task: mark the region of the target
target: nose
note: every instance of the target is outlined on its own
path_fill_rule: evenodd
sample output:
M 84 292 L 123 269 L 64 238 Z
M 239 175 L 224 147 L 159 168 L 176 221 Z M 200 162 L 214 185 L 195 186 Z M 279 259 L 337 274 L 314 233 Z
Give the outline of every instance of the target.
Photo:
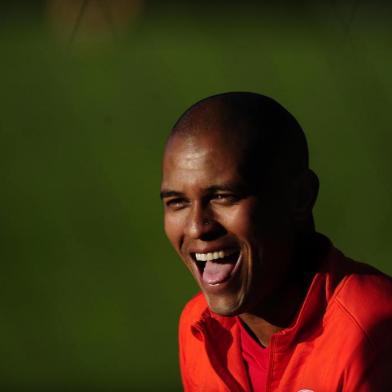
M 219 225 L 211 212 L 207 207 L 203 207 L 200 203 L 194 203 L 190 209 L 187 218 L 184 232 L 189 238 L 196 239 L 205 239 L 216 231 Z

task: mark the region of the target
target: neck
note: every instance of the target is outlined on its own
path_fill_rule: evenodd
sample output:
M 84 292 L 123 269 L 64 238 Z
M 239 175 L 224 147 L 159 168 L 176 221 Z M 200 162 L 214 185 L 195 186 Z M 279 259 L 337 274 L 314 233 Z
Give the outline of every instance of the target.
M 263 346 L 268 346 L 272 335 L 285 328 L 289 327 L 294 321 L 298 312 L 301 307 L 313 277 L 318 267 L 320 261 L 330 244 L 326 238 L 316 233 L 311 233 L 298 239 L 292 258 L 291 267 L 285 277 L 269 297 L 257 310 L 243 313 L 239 316 L 252 336 Z

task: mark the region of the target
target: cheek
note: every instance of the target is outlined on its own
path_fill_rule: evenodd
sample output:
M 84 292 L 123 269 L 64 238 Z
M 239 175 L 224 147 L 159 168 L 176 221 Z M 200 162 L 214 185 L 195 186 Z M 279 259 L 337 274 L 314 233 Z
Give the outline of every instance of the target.
M 267 236 L 273 233 L 285 231 L 287 217 L 281 209 L 275 207 L 273 203 L 268 204 L 260 203 L 254 203 L 238 211 L 235 218 L 237 223 L 238 231 L 249 238 L 258 239 L 261 237 Z
M 254 212 L 252 208 L 246 208 L 247 206 L 238 205 L 232 207 L 229 212 L 221 216 L 220 220 L 224 227 L 230 232 L 234 234 L 241 239 L 247 240 L 255 234 L 256 228 L 254 217 L 255 216 Z
M 179 249 L 181 238 L 182 228 L 181 224 L 181 220 L 171 214 L 165 214 L 164 219 L 164 230 L 167 237 L 175 249 Z

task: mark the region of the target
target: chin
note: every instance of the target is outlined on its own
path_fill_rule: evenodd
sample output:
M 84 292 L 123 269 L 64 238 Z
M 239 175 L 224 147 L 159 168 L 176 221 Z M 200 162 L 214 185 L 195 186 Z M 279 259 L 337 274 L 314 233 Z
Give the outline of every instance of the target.
M 237 316 L 243 313 L 242 308 L 242 301 L 238 298 L 213 297 L 209 296 L 204 293 L 206 299 L 210 310 L 215 313 L 222 316 Z

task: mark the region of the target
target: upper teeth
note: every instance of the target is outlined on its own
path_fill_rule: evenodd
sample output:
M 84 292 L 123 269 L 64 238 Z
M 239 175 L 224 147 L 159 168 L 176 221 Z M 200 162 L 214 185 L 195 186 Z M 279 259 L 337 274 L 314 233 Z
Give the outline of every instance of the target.
M 196 260 L 199 261 L 208 261 L 226 257 L 236 252 L 236 250 L 234 249 L 231 249 L 227 250 L 222 250 L 213 252 L 203 253 L 195 253 Z

